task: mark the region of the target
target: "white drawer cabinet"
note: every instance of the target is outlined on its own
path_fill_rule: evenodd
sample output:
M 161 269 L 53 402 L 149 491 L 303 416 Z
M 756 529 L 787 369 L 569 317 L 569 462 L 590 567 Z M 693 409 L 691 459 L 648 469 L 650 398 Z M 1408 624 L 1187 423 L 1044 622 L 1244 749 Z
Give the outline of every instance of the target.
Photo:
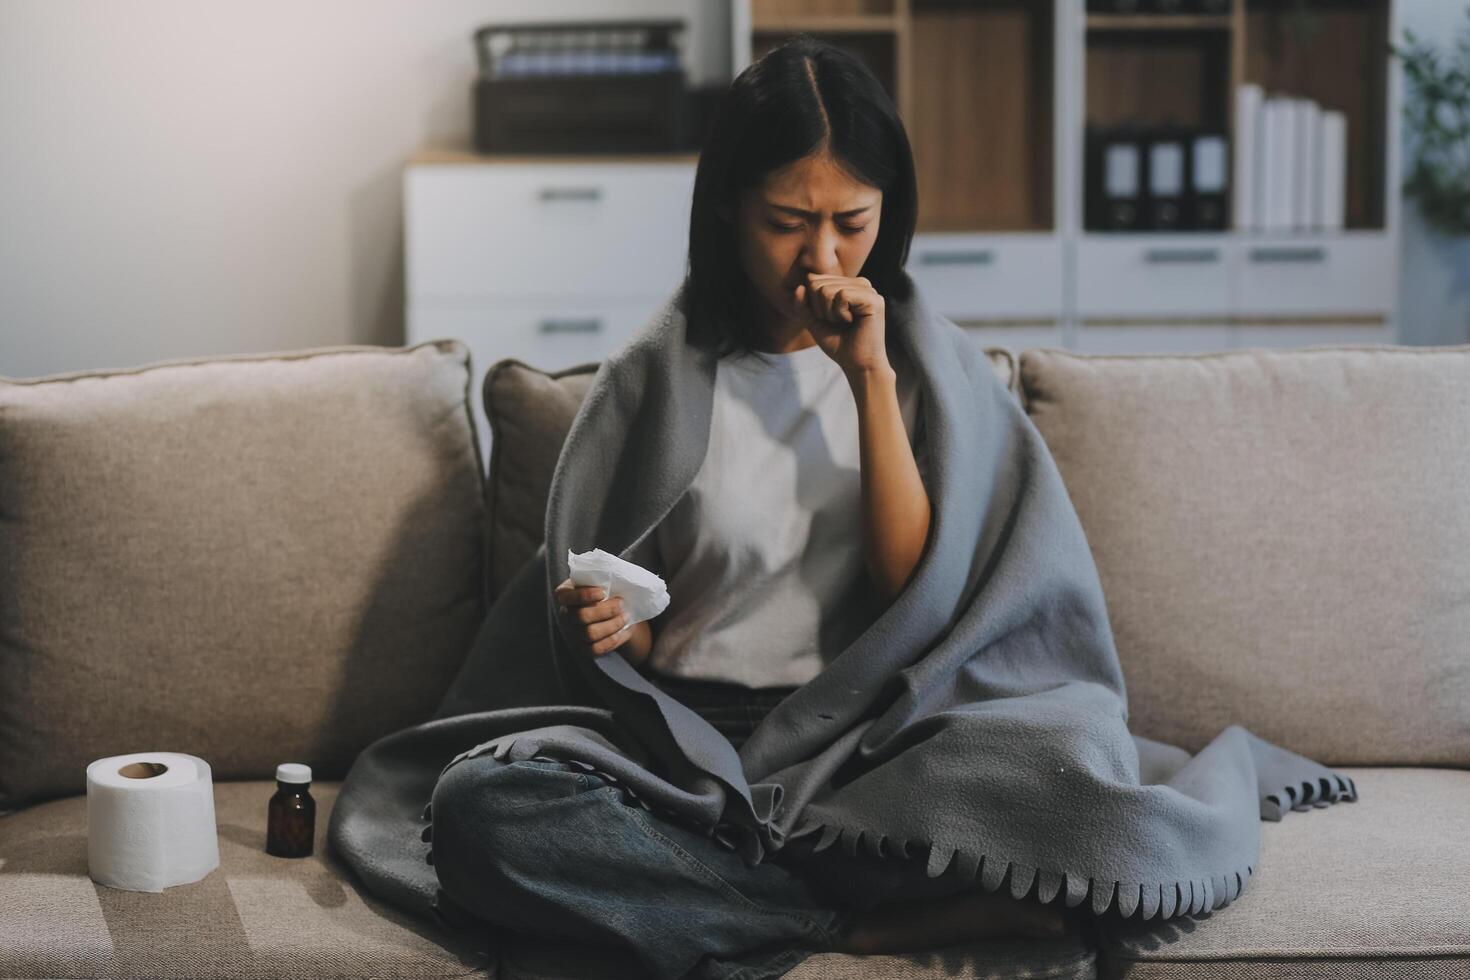
M 1388 322 L 1395 316 L 1397 271 L 1394 238 L 1384 232 L 1351 232 L 1343 234 L 1303 237 L 1256 235 L 1084 235 L 1078 245 L 1077 312 L 1083 318 L 1254 317 L 1382 316 Z
M 456 308 L 438 307 L 408 309 L 408 337 L 420 339 L 451 337 L 462 340 L 469 349 L 474 376 L 470 394 L 483 451 L 489 453 L 489 429 L 483 410 L 482 385 L 488 369 L 501 359 L 514 358 L 541 370 L 556 371 L 579 364 L 600 361 L 622 345 L 651 320 L 668 296 L 659 294 L 615 303 L 589 301 L 573 298 L 542 305 L 475 305 Z
M 1295 239 L 1283 236 L 1251 236 L 1238 241 L 1240 278 L 1233 311 L 1240 316 L 1343 315 L 1380 314 L 1391 318 L 1396 304 L 1396 247 L 1393 238 L 1383 233 L 1350 233 L 1345 235 Z
M 439 164 L 410 166 L 405 176 L 406 286 L 411 306 L 511 295 L 557 297 L 569 295 L 640 296 L 672 288 L 684 275 L 695 165 L 686 162 L 546 163 Z
M 916 234 L 911 245 L 906 269 L 932 308 L 955 320 L 1013 319 L 1050 317 L 1059 319 L 1063 314 L 1062 245 L 1058 236 L 1047 234 L 975 235 L 971 234 Z
M 1232 250 L 1223 236 L 1200 234 L 1099 235 L 1083 235 L 1077 246 L 1077 313 L 1082 317 L 1184 317 L 1228 315 L 1231 306 Z
M 404 179 L 406 258 L 406 342 L 455 337 L 469 347 L 474 374 L 470 399 L 487 461 L 491 441 L 482 401 L 483 380 L 490 365 L 511 357 L 548 372 L 604 359 L 650 321 L 686 274 L 689 218 L 696 162 L 694 157 L 628 160 L 488 158 L 470 154 L 427 152 L 408 166 Z

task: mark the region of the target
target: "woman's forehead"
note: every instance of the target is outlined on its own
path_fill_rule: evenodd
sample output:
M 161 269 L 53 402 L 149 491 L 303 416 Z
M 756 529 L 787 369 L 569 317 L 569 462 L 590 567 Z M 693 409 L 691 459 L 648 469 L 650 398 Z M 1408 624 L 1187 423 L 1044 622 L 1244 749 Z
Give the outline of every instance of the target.
M 754 202 L 790 212 L 808 214 L 831 213 L 839 216 L 854 215 L 881 203 L 882 194 L 881 190 L 856 182 L 838 182 L 806 181 L 802 182 L 786 182 L 754 189 L 752 195 Z

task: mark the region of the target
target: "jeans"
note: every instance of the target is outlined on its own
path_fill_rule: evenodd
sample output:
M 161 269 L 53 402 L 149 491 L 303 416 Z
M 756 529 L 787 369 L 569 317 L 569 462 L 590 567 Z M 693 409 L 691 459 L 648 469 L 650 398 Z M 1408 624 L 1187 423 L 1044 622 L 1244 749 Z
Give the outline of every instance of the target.
M 769 711 L 798 688 L 793 686 L 752 688 L 718 681 L 656 675 L 650 678 L 655 685 L 699 714 L 739 749 Z
M 812 854 L 813 837 L 790 842 L 774 857 L 750 868 L 738 854 L 697 830 L 625 800 L 622 788 L 556 759 L 527 759 L 506 764 L 487 755 L 467 758 L 446 769 L 433 790 L 425 839 L 433 841 L 430 856 L 441 886 L 435 912 L 451 928 L 472 928 L 481 923 L 545 938 L 629 950 L 659 980 L 756 980 L 783 975 L 815 952 L 837 949 L 837 935 L 856 912 L 890 900 L 941 897 L 978 886 L 948 874 L 931 879 L 925 876 L 926 858 L 839 854 L 836 847 Z M 775 704 L 796 688 L 751 689 L 715 681 L 659 678 L 653 682 L 706 718 L 738 748 Z

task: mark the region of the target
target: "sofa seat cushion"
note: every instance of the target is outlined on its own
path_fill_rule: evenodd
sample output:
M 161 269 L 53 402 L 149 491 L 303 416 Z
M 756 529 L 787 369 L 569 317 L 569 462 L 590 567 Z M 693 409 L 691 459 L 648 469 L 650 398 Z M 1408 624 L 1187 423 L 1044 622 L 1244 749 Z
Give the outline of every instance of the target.
M 495 362 L 486 373 L 481 387 L 484 409 L 491 433 L 489 469 L 485 487 L 489 558 L 486 570 L 487 595 L 493 600 L 543 541 L 547 497 L 562 445 L 602 362 L 590 362 L 554 371 L 541 370 L 511 357 Z M 1020 400 L 1016 356 L 1004 347 L 985 348 L 995 376 Z
M 1017 938 L 997 939 L 912 953 L 860 955 L 826 952 L 812 953 L 784 975 L 784 980 L 923 980 L 929 978 L 956 980 L 1091 980 L 1097 976 L 1097 953 L 1091 935 L 1085 935 L 1073 923 L 1065 937 L 1049 940 Z M 513 934 L 501 936 L 500 980 L 627 980 L 644 977 L 638 960 L 630 952 L 549 942 Z
M 377 901 L 355 885 L 351 871 L 324 851 L 325 828 L 340 784 L 314 781 L 310 790 L 317 803 L 315 854 L 305 859 L 278 858 L 265 853 L 267 803 L 277 787 L 273 780 L 214 783 L 221 864 L 201 880 L 155 893 L 125 891 L 95 884 L 87 873 L 86 795 L 50 800 L 0 818 L 0 977 L 199 977 L 203 978 L 372 976 L 429 977 L 495 976 L 493 940 L 454 933 Z
M 1151 922 L 1101 921 L 1102 975 L 1137 980 L 1302 980 L 1365 976 L 1438 980 L 1470 974 L 1470 771 L 1432 768 L 1342 768 L 1360 788 L 1357 802 L 1290 813 L 1281 822 L 1263 822 L 1260 861 L 1237 902 L 1198 916 Z

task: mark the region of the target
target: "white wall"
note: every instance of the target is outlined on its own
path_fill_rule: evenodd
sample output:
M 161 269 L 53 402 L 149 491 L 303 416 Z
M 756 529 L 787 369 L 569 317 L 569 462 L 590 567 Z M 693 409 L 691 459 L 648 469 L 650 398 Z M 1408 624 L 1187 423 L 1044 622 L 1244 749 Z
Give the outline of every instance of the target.
M 614 17 L 679 17 L 692 21 L 689 40 L 697 55 L 729 43 L 707 0 L 315 0 L 0 0 L 0 375 L 24 377 L 61 371 L 132 365 L 166 358 L 300 348 L 332 343 L 403 343 L 401 172 L 407 157 L 425 145 L 468 146 L 475 63 L 472 33 L 485 23 Z M 709 65 L 698 57 L 689 63 L 693 82 L 703 82 Z
M 474 60 L 471 35 L 482 23 L 616 16 L 676 16 L 691 19 L 692 75 L 700 83 L 729 65 L 711 66 L 726 41 L 710 0 L 211 0 L 0 0 L 0 375 L 19 377 L 183 357 L 350 343 L 403 343 L 403 290 L 400 176 L 404 161 L 422 145 L 468 145 Z M 1444 241 L 1424 230 L 1411 204 L 1405 208 L 1403 338 L 1410 343 L 1470 342 L 1470 241 Z M 1430 36 L 1449 38 L 1464 19 L 1464 0 L 1404 0 L 1403 23 Z

